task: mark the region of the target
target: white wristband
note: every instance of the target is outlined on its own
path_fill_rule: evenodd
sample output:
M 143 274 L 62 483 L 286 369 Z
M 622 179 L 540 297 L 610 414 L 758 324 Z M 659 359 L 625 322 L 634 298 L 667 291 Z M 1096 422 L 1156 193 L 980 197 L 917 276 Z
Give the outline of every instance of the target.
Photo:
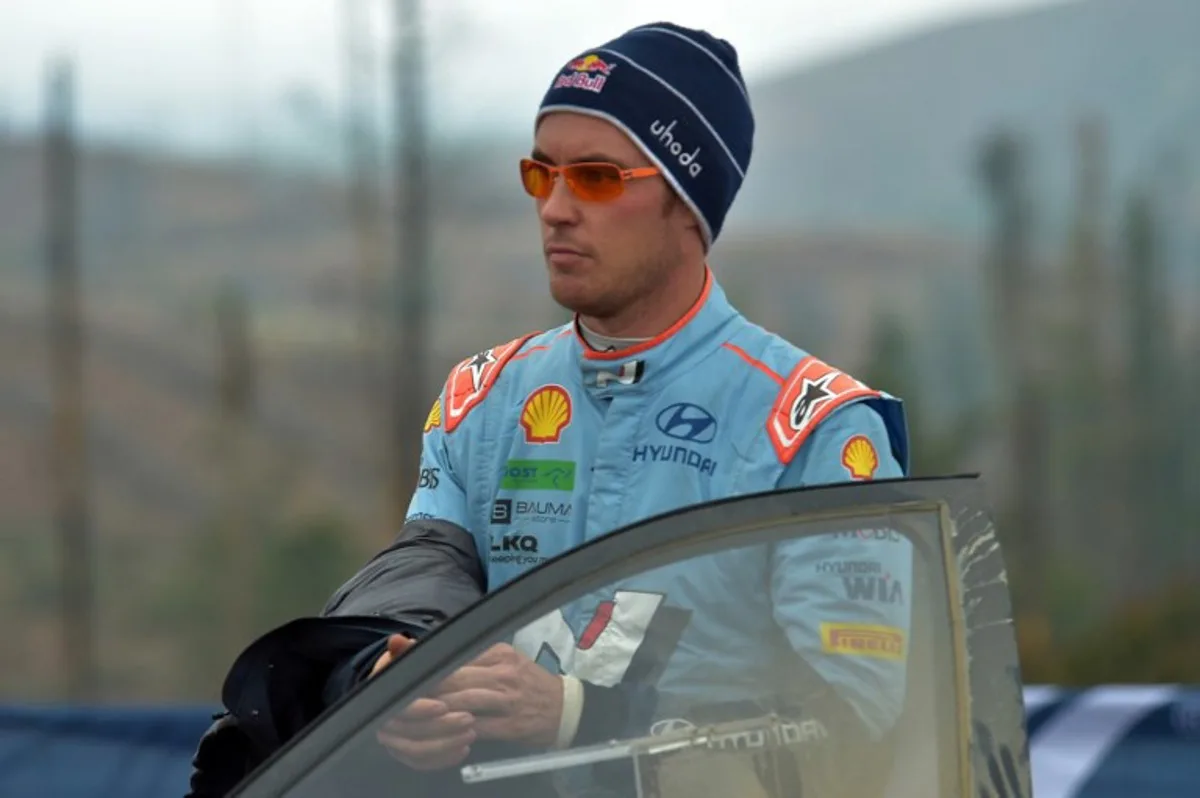
M 559 750 L 567 748 L 571 745 L 576 735 L 583 708 L 584 698 L 582 683 L 576 677 L 565 675 L 561 677 L 563 689 L 562 706 L 558 735 L 554 747 Z

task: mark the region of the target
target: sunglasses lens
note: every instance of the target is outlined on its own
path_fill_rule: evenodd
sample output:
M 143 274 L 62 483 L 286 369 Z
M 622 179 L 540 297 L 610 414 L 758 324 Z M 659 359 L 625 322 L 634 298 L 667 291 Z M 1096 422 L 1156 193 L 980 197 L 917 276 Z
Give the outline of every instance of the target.
M 529 159 L 522 159 L 521 164 L 521 176 L 524 189 L 531 196 L 537 198 L 546 198 L 552 191 L 553 181 L 548 169 L 543 165 Z
M 624 188 L 622 176 L 618 167 L 611 164 L 578 164 L 568 167 L 566 177 L 568 183 L 577 195 L 583 199 L 591 201 L 602 201 L 614 199 L 621 194 Z

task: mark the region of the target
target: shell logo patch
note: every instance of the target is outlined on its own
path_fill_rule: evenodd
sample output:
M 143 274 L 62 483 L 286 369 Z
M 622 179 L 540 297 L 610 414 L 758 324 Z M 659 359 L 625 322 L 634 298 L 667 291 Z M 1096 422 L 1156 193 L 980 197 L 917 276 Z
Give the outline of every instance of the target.
M 879 464 L 878 454 L 870 439 L 863 435 L 855 435 L 848 440 L 843 447 L 841 461 L 853 480 L 868 480 L 873 479 Z
M 440 398 L 435 401 L 430 410 L 424 425 L 424 433 L 428 433 L 432 429 L 441 425 L 442 418 L 441 403 Z
M 520 417 L 520 423 L 525 432 L 525 442 L 536 444 L 554 443 L 559 441 L 563 430 L 569 425 L 572 417 L 572 404 L 570 396 L 566 389 L 557 385 L 548 385 L 535 390 L 526 401 Z

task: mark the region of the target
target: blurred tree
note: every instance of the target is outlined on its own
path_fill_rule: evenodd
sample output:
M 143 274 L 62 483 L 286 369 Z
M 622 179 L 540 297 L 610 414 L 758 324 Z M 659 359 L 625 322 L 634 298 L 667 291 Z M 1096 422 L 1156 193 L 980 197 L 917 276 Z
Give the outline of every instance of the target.
M 1054 336 L 1044 344 L 1052 349 L 1056 366 L 1047 386 L 1051 393 L 1050 446 L 1054 489 L 1050 491 L 1053 534 L 1048 541 L 1046 608 L 1057 631 L 1072 634 L 1096 619 L 1108 605 L 1122 601 L 1119 563 L 1106 553 L 1125 535 L 1129 522 L 1120 493 L 1105 489 L 1121 479 L 1123 453 L 1119 437 L 1113 434 L 1114 394 L 1105 359 L 1113 353 L 1106 345 L 1106 320 L 1110 319 L 1111 296 L 1105 248 L 1108 158 L 1105 126 L 1101 120 L 1091 117 L 1082 119 L 1075 129 L 1075 183 L 1074 218 L 1061 277 L 1061 312 L 1054 315 Z
M 935 424 L 927 395 L 928 383 L 921 379 L 911 328 L 903 323 L 897 314 L 881 309 L 875 313 L 867 360 L 861 370 L 863 382 L 872 387 L 887 392 L 904 400 L 909 423 L 911 443 L 911 473 L 915 476 L 941 476 L 953 473 L 960 469 L 968 449 L 977 438 L 978 411 L 968 409 L 947 422 Z
M 1066 411 L 1060 417 L 1069 446 L 1069 459 L 1064 476 L 1069 480 L 1068 503 L 1076 534 L 1072 536 L 1072 547 L 1081 542 L 1079 533 L 1094 535 L 1101 521 L 1093 510 L 1097 504 L 1093 495 L 1097 485 L 1105 482 L 1104 466 L 1110 461 L 1111 450 L 1106 444 L 1111 438 L 1103 434 L 1106 416 L 1102 352 L 1108 292 L 1105 285 L 1104 221 L 1107 191 L 1107 153 L 1106 130 L 1101 120 L 1089 118 L 1080 122 L 1076 132 L 1076 181 L 1075 214 L 1068 256 L 1066 304 L 1071 309 L 1066 351 L 1059 353 Z
M 349 578 L 362 565 L 362 553 L 350 541 L 348 524 L 333 512 L 326 511 L 300 516 L 281 525 L 264 541 L 256 575 L 255 626 L 264 631 L 296 617 L 318 615 L 334 590 Z
M 1200 628 L 1200 590 L 1192 580 L 1184 579 L 1145 599 L 1131 603 L 1070 646 L 1058 645 L 1033 623 L 1020 626 L 1023 679 L 1028 683 L 1073 686 L 1137 683 L 1164 684 L 1193 682 L 1200 671 Z
M 212 700 L 219 692 L 223 678 L 237 655 L 259 635 L 292 618 L 317 615 L 332 592 L 360 567 L 364 554 L 351 541 L 349 525 L 331 510 L 287 513 L 289 492 L 273 487 L 258 488 L 261 510 L 253 525 L 242 526 L 236 531 L 252 542 L 255 555 L 248 566 L 231 561 L 227 537 L 212 526 L 204 528 L 179 553 L 179 557 L 153 602 L 148 622 L 151 628 L 170 639 L 174 669 L 164 674 L 161 689 L 178 699 Z M 235 607 L 243 616 L 231 632 L 227 614 L 231 606 L 228 576 L 235 568 L 248 579 L 252 589 L 241 594 L 244 603 Z
M 1122 394 L 1124 427 L 1132 436 L 1125 459 L 1135 526 L 1127 531 L 1129 580 L 1143 591 L 1158 588 L 1163 570 L 1174 567 L 1170 545 L 1182 510 L 1171 488 L 1175 469 L 1180 461 L 1179 437 L 1172 428 L 1172 392 L 1178 389 L 1172 378 L 1172 339 L 1167 288 L 1159 246 L 1159 226 L 1153 201 L 1145 191 L 1135 190 L 1129 197 L 1125 213 L 1125 295 L 1127 299 L 1127 358 L 1126 389 Z

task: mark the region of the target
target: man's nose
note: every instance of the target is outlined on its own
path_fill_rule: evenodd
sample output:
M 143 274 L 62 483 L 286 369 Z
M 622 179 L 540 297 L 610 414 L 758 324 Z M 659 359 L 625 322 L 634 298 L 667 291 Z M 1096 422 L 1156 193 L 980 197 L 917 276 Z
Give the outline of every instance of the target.
M 579 213 L 578 200 L 567 185 L 565 179 L 560 175 L 554 182 L 550 195 L 543 202 L 539 210 L 539 214 L 543 222 L 550 226 L 558 226 L 577 223 Z

